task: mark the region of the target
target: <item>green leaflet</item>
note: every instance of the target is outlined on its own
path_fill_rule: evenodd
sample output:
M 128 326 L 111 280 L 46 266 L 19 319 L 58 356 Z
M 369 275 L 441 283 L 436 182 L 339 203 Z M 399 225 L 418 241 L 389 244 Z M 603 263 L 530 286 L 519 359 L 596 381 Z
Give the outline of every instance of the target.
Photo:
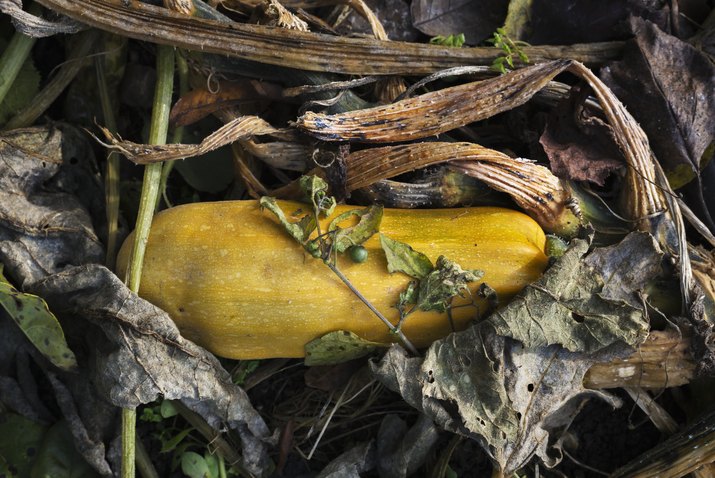
M 311 176 L 302 176 L 299 180 L 299 185 L 309 203 L 314 206 L 314 210 L 325 217 L 329 217 L 333 212 L 336 206 L 335 198 L 327 195 L 329 187 L 327 183 L 321 178 L 312 174 Z
M 402 272 L 414 278 L 421 279 L 428 275 L 434 268 L 432 263 L 428 257 L 424 254 L 415 250 L 407 244 L 390 238 L 384 234 L 380 234 L 380 243 L 382 248 L 386 254 L 389 272 Z
M 77 365 L 75 356 L 67 344 L 61 327 L 55 316 L 49 310 L 44 300 L 37 296 L 20 292 L 9 283 L 2 273 L 2 267 L 0 263 L 0 304 L 20 328 L 34 346 L 52 363 L 59 368 L 66 370 L 74 369 Z
M 371 353 L 380 347 L 387 347 L 387 345 L 368 341 L 361 338 L 352 332 L 346 331 L 334 331 L 313 340 L 305 345 L 306 356 L 305 359 L 305 365 L 310 366 L 327 365 L 340 363 L 362 357 Z
M 364 209 L 349 210 L 341 214 L 332 220 L 328 228 L 329 232 L 336 231 L 333 241 L 333 247 L 337 252 L 342 253 L 350 247 L 361 244 L 367 240 L 378 231 L 383 215 L 383 207 L 380 205 L 374 205 Z M 359 217 L 359 222 L 354 226 L 339 229 L 338 225 L 353 216 Z
M 288 221 L 284 213 L 277 204 L 275 198 L 265 196 L 260 199 L 260 206 L 267 209 L 273 213 L 291 236 L 297 241 L 302 244 L 305 244 L 308 240 L 310 235 L 316 228 L 316 222 L 314 216 L 309 214 L 305 216 L 297 223 L 292 223 Z

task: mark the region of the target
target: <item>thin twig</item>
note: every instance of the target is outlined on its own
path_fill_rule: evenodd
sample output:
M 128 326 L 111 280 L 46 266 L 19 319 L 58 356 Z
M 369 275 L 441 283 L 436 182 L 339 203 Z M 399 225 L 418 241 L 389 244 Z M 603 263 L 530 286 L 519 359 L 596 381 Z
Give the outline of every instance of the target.
M 396 327 L 367 300 L 352 284 L 346 276 L 334 265 L 327 261 L 325 263 L 366 306 L 388 327 L 390 331 L 398 337 L 412 355 L 419 356 L 418 350 L 404 334 L 401 330 Z

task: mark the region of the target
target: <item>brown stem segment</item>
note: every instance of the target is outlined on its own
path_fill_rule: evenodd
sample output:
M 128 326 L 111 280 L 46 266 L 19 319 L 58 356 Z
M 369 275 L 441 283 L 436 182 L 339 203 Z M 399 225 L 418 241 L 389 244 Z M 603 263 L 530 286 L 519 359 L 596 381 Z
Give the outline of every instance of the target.
M 674 330 L 651 332 L 647 339 L 632 356 L 607 363 L 596 364 L 589 369 L 584 378 L 584 385 L 588 388 L 594 389 L 613 388 L 632 386 L 657 389 L 678 386 L 689 383 L 695 376 L 696 363 L 693 358 L 690 342 L 690 337 L 687 332 L 681 333 Z

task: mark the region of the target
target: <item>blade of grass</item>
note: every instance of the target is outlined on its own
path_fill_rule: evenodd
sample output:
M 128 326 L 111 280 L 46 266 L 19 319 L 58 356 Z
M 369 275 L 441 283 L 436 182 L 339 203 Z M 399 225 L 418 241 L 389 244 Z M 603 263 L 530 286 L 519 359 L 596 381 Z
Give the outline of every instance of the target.
M 127 285 L 133 292 L 137 293 L 139 289 L 143 259 L 153 216 L 158 200 L 162 163 L 155 163 L 146 166 L 143 181 L 139 213 L 135 229 L 135 237 L 126 279 Z M 170 47 L 160 46 L 157 52 L 157 80 L 150 128 L 149 139 L 149 144 L 166 144 L 173 87 L 174 67 L 174 50 Z M 122 478 L 134 478 L 135 474 L 136 409 L 123 409 L 122 418 Z
M 0 103 L 2 103 L 20 71 L 21 67 L 29 56 L 31 50 L 35 43 L 36 39 L 16 31 L 0 58 Z M 27 12 L 37 16 L 41 9 L 38 4 L 32 4 Z
M 32 102 L 10 120 L 6 126 L 9 129 L 21 128 L 30 126 L 39 118 L 60 95 L 81 70 L 89 53 L 95 45 L 99 34 L 98 30 L 89 30 L 78 34 L 78 39 L 69 57 L 59 69 L 57 73 L 52 79 L 35 97 Z
M 108 268 L 113 269 L 116 254 L 120 198 L 119 191 L 120 155 L 116 152 L 110 151 L 107 156 L 107 161 L 105 183 L 105 192 L 107 224 L 107 248 L 105 261 Z M 117 133 L 117 128 L 114 109 L 108 87 L 105 72 L 105 56 L 97 56 L 94 60 L 100 99 L 104 123 L 109 130 L 115 134 Z

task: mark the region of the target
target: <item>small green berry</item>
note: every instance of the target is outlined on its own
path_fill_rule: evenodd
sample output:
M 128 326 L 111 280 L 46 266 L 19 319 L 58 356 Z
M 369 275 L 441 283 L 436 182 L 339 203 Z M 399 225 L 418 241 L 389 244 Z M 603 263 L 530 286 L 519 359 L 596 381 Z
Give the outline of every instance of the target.
M 358 245 L 359 246 L 352 246 L 348 249 L 349 255 L 352 261 L 356 263 L 362 263 L 366 261 L 368 257 L 368 252 L 366 248 L 362 246 Z

